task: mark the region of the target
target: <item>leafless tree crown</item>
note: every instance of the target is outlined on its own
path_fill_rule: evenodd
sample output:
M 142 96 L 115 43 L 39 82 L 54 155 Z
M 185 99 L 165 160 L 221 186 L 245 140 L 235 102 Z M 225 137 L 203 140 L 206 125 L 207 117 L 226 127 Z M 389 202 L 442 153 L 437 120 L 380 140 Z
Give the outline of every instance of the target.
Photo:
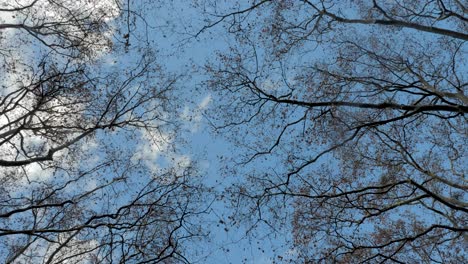
M 218 108 L 210 116 L 218 132 L 227 134 L 246 154 L 227 171 L 231 175 L 245 175 L 249 184 L 242 182 L 230 191 L 238 194 L 235 203 L 237 218 L 254 220 L 253 226 L 264 224 L 274 229 L 286 228 L 292 232 L 295 261 L 302 263 L 378 263 L 386 261 L 400 263 L 462 263 L 467 261 L 465 250 L 467 244 L 466 157 L 468 99 L 467 94 L 467 5 L 462 1 L 313 1 L 241 1 L 221 7 L 202 0 L 211 10 L 206 15 L 207 23 L 194 37 L 199 37 L 210 30 L 229 31 L 233 44 L 229 50 L 220 52 L 218 61 L 205 67 L 212 77 L 206 82 L 220 98 Z

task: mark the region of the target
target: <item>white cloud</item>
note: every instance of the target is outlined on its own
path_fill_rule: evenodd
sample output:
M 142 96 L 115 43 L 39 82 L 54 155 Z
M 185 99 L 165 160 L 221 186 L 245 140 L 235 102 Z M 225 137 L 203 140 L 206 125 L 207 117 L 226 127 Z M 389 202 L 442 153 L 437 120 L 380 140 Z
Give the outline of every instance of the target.
M 181 115 L 181 119 L 186 122 L 185 123 L 185 127 L 189 129 L 192 133 L 196 133 L 201 127 L 202 120 L 203 116 L 203 112 L 206 110 L 210 103 L 212 99 L 211 94 L 207 94 L 196 107 L 192 108 L 188 106 L 185 107 Z
M 67 244 L 67 246 L 62 248 L 59 253 L 54 256 L 54 261 L 60 260 L 64 260 L 60 263 L 77 263 L 78 260 L 81 263 L 87 263 L 82 260 L 90 259 L 95 252 L 95 250 L 98 244 L 97 240 L 80 240 L 73 237 Z M 16 259 L 15 263 L 40 263 L 44 260 L 48 259 L 55 251 L 59 246 L 59 244 L 53 244 L 46 242 L 43 240 L 37 240 L 32 243 L 24 254 L 22 254 L 20 258 Z M 69 234 L 60 234 L 58 238 L 59 241 L 64 241 L 68 239 Z M 79 255 L 74 258 L 66 258 L 75 255 Z M 78 254 L 84 252 L 88 252 L 84 254 Z
M 141 135 L 139 139 L 137 139 L 138 144 L 135 150 L 135 153 L 132 158 L 133 162 L 143 161 L 146 166 L 153 172 L 157 172 L 161 169 L 157 162 L 158 158 L 169 149 L 169 145 L 172 141 L 171 136 L 158 131 L 156 132 L 151 132 L 147 130 L 140 131 Z

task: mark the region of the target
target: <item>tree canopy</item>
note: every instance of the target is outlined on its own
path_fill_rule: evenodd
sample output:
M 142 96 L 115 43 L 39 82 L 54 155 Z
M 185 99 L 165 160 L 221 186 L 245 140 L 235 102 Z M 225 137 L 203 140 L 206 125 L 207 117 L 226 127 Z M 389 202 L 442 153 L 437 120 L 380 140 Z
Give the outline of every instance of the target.
M 9 263 L 169 263 L 209 262 L 215 247 L 241 247 L 247 241 L 273 239 L 286 252 L 270 252 L 269 262 L 317 263 L 467 263 L 466 247 L 468 242 L 467 165 L 468 6 L 459 0 L 394 1 L 328 0 L 170 1 L 158 4 L 151 1 L 21 0 L 0 2 L 0 260 Z M 220 148 L 219 166 L 201 167 L 202 153 L 182 154 L 202 134 L 208 142 L 218 138 L 227 139 Z M 219 226 L 246 235 L 234 242 L 219 241 Z M 190 104 L 201 92 L 205 98 L 190 115 Z M 197 134 L 200 123 L 212 133 Z
M 36 0 L 2 3 L 0 27 L 1 54 L 0 141 L 0 258 L 7 263 L 124 263 L 187 262 L 182 251 L 184 241 L 200 234 L 197 224 L 190 219 L 204 211 L 206 197 L 201 196 L 202 188 L 197 182 L 196 170 L 188 166 L 173 166 L 166 168 L 150 166 L 157 150 L 176 138 L 176 126 L 171 119 L 171 95 L 178 77 L 165 71 L 157 62 L 157 52 L 142 38 L 147 33 L 135 28 L 145 24 L 140 10 L 120 1 L 69 1 Z
M 278 219 L 282 219 L 293 235 L 293 245 L 302 263 L 313 263 L 327 261 L 343 263 L 371 262 L 424 263 L 466 262 L 466 234 L 467 228 L 466 177 L 467 95 L 467 30 L 466 5 L 457 1 L 254 1 L 231 6 L 232 10 L 222 10 L 209 16 L 209 23 L 202 31 L 218 26 L 225 28 L 234 38 L 230 53 L 221 53 L 216 63 L 208 64 L 206 68 L 212 77 L 206 83 L 220 99 L 212 116 L 219 132 L 226 134 L 243 149 L 244 158 L 235 160 L 240 166 L 234 166 L 227 171 L 242 178 L 238 187 L 230 189 L 251 208 L 238 215 L 254 220 L 254 226 L 265 224 L 279 229 Z

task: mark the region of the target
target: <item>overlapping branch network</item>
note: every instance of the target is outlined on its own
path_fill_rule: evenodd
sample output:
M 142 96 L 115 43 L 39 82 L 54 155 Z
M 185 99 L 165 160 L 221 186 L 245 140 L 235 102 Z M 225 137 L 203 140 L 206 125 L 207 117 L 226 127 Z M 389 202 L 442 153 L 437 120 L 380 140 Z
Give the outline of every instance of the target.
M 21 1 L 7 1 L 0 6 L 0 238 L 0 261 L 7 263 L 154 263 L 189 262 L 185 257 L 185 242 L 203 234 L 193 219 L 206 210 L 206 197 L 202 197 L 203 190 L 197 182 L 196 171 L 192 166 L 172 167 L 158 170 L 148 167 L 144 160 L 134 157 L 140 143 L 149 146 L 175 135 L 175 125 L 170 119 L 170 99 L 177 77 L 166 74 L 157 62 L 154 47 L 139 41 L 146 31 L 138 28 L 143 23 L 137 4 L 128 7 L 129 1 L 79 1 L 27 0 Z M 143 139 L 154 142 L 139 142 Z
M 206 66 L 212 77 L 207 83 L 223 99 L 212 117 L 219 131 L 224 131 L 246 151 L 245 158 L 228 173 L 248 175 L 249 188 L 243 183 L 231 190 L 252 203 L 249 211 L 240 216 L 248 218 L 256 211 L 257 220 L 274 226 L 282 214 L 292 232 L 298 260 L 309 263 L 333 261 L 342 263 L 391 261 L 399 263 L 415 262 L 466 262 L 466 254 L 462 245 L 466 244 L 467 220 L 466 142 L 467 132 L 466 116 L 468 109 L 466 62 L 467 18 L 465 5 L 459 1 L 324 1 L 253 1 L 248 5 L 240 2 L 232 8 L 232 12 L 208 14 L 208 23 L 201 32 L 223 26 L 230 33 L 234 43 L 229 52 L 221 53 L 217 62 Z

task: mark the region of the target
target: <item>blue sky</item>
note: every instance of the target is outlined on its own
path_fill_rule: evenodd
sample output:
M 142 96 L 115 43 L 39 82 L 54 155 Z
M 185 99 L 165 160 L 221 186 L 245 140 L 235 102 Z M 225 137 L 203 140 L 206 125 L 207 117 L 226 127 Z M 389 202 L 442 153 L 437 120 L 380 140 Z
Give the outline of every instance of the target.
M 241 153 L 242 149 L 225 140 L 223 136 L 214 135 L 208 121 L 201 113 L 215 105 L 218 100 L 202 82 L 208 77 L 202 74 L 199 67 L 203 67 L 206 62 L 215 61 L 216 52 L 231 52 L 227 49 L 235 43 L 233 35 L 225 34 L 225 30 L 221 25 L 211 28 L 194 39 L 193 34 L 205 25 L 204 17 L 199 15 L 198 10 L 188 5 L 186 1 L 171 1 L 170 8 L 164 7 L 158 10 L 152 10 L 147 13 L 153 13 L 149 23 L 154 23 L 154 28 L 149 30 L 150 38 L 158 48 L 161 59 L 169 71 L 176 72 L 186 75 L 185 81 L 179 86 L 180 110 L 182 114 L 182 120 L 186 122 L 182 138 L 187 142 L 179 148 L 180 154 L 185 155 L 194 161 L 197 161 L 206 184 L 213 186 L 222 193 L 224 188 L 229 187 L 231 183 L 236 183 L 244 175 L 223 175 L 225 163 L 219 157 L 240 161 L 245 157 L 246 153 Z M 271 263 L 276 255 L 289 256 L 294 259 L 296 252 L 284 246 L 289 244 L 284 242 L 292 239 L 286 231 L 271 235 L 268 227 L 261 225 L 246 237 L 245 233 L 248 226 L 230 227 L 227 215 L 232 213 L 229 208 L 225 206 L 224 201 L 217 201 L 212 204 L 209 226 L 211 233 L 210 241 L 200 241 L 202 255 L 199 263 L 239 263 L 243 261 L 250 263 Z M 318 57 L 327 58 L 333 58 L 337 54 L 325 51 L 324 47 L 311 45 L 305 48 L 300 56 L 292 57 L 289 61 L 293 66 L 301 65 L 306 69 L 310 62 Z M 259 168 L 275 169 L 277 161 L 273 156 L 260 165 L 260 160 L 248 165 L 246 169 L 238 169 L 240 173 Z M 279 65 L 274 65 L 276 71 L 270 71 L 271 77 L 265 80 L 264 86 L 275 86 L 275 81 L 281 82 Z M 268 44 L 257 50 L 259 56 L 268 57 L 270 51 L 264 49 Z M 254 144 L 257 139 L 250 136 L 245 137 L 246 145 Z M 333 157 L 325 155 L 322 162 L 327 163 L 333 163 Z M 221 10 L 231 3 L 220 2 L 217 7 Z M 314 149 L 304 150 L 304 153 L 316 153 L 318 149 L 316 145 Z M 278 130 L 273 129 L 269 132 L 273 136 L 279 134 Z M 361 33 L 366 31 L 358 26 L 353 28 Z M 321 165 L 319 163 L 308 169 L 309 172 Z M 279 174 L 288 168 L 278 168 Z M 369 29 L 368 33 L 376 34 L 375 30 Z M 274 79 L 273 73 L 277 74 L 278 80 Z M 298 111 L 296 119 L 303 113 Z M 289 120 L 295 119 L 295 115 L 291 115 Z M 288 65 L 280 65 L 287 70 Z M 293 133 L 300 133 L 299 128 Z M 269 129 L 269 123 L 264 128 Z M 353 12 L 352 8 L 346 12 Z M 291 69 L 292 73 L 297 69 Z
M 205 63 L 213 59 L 218 51 L 225 51 L 233 41 L 229 35 L 223 34 L 223 28 L 215 28 L 202 34 L 195 39 L 190 35 L 198 31 L 205 23 L 197 10 L 187 5 L 187 1 L 172 1 L 173 9 L 152 10 L 155 14 L 147 21 L 156 25 L 155 30 L 149 31 L 155 43 L 168 70 L 184 74 L 188 73 L 187 82 L 181 83 L 179 98 L 183 98 L 180 108 L 183 114 L 182 119 L 186 121 L 185 131 L 182 137 L 187 141 L 179 150 L 196 161 L 206 184 L 213 186 L 221 194 L 229 195 L 223 189 L 229 187 L 231 183 L 236 182 L 243 175 L 223 175 L 223 167 L 227 165 L 219 157 L 239 159 L 240 155 L 238 148 L 221 135 L 213 134 L 213 128 L 204 113 L 212 107 L 213 100 L 217 100 L 210 91 L 203 83 L 207 76 L 203 74 L 201 69 Z M 286 259 L 288 255 L 294 256 L 294 252 L 281 247 L 286 239 L 290 239 L 290 235 L 285 233 L 268 236 L 262 233 L 262 228 L 251 231 L 258 233 L 258 236 L 250 234 L 246 235 L 246 226 L 231 226 L 228 217 L 232 212 L 226 201 L 217 200 L 212 205 L 208 228 L 211 234 L 207 241 L 201 240 L 199 244 L 191 245 L 195 248 L 201 247 L 201 256 L 199 251 L 193 259 L 196 263 L 239 263 L 243 262 L 255 264 L 272 263 L 274 256 L 283 255 Z
M 193 38 L 189 35 L 200 28 L 203 24 L 196 10 L 187 5 L 187 1 L 173 1 L 172 8 L 164 7 L 160 9 L 147 10 L 147 22 L 152 26 L 148 28 L 149 40 L 158 51 L 158 62 L 168 71 L 181 77 L 177 83 L 178 87 L 176 91 L 177 95 L 178 115 L 182 124 L 180 137 L 174 141 L 177 149 L 176 157 L 184 157 L 196 163 L 205 184 L 214 188 L 220 194 L 234 179 L 221 174 L 224 165 L 219 158 L 234 155 L 232 143 L 226 141 L 223 137 L 212 134 L 212 128 L 203 113 L 211 107 L 212 100 L 216 100 L 202 82 L 206 77 L 201 74 L 200 68 L 204 66 L 205 62 L 213 58 L 216 51 L 226 49 L 229 43 L 228 37 L 219 37 L 215 31 L 204 34 L 197 38 Z M 270 263 L 275 251 L 288 249 L 277 249 L 281 236 L 276 239 L 247 236 L 245 228 L 237 226 L 232 228 L 227 217 L 231 212 L 226 206 L 225 201 L 212 201 L 212 196 L 207 196 L 207 202 L 212 203 L 209 215 L 204 215 L 206 223 L 202 225 L 211 234 L 188 246 L 188 258 L 196 263 L 264 263 Z M 157 166 L 171 166 L 171 156 L 175 154 L 166 154 L 163 147 L 162 152 L 151 152 L 147 145 L 139 149 L 140 157 Z M 111 56 L 107 60 L 116 67 L 125 68 L 129 62 L 127 58 L 115 58 Z
M 308 109 L 266 105 L 274 118 L 252 122 L 255 130 L 249 131 L 252 127 L 238 127 L 215 131 L 211 125 L 221 125 L 226 121 L 215 117 L 242 118 L 251 115 L 247 108 L 221 108 L 237 98 L 218 97 L 205 81 L 211 76 L 203 70 L 206 63 L 223 68 L 223 63 L 217 57 L 218 53 L 233 55 L 239 49 L 245 60 L 246 71 L 259 73 L 257 80 L 265 90 L 279 96 L 290 92 L 296 96 L 311 100 L 316 96 L 303 87 L 293 90 L 300 81 L 314 83 L 315 79 L 301 80 L 299 73 L 313 71 L 311 62 L 320 61 L 326 65 L 337 58 L 336 51 L 312 41 L 277 57 L 274 52 L 280 52 L 282 42 L 271 42 L 267 33 L 262 41 L 238 43 L 235 34 L 227 34 L 221 23 L 195 36 L 208 22 L 207 16 L 200 15 L 214 12 L 211 6 L 203 6 L 204 1 L 189 1 L 175 0 L 162 3 L 139 1 L 131 2 L 146 20 L 135 18 L 136 28 L 125 38 L 125 21 L 115 27 L 124 26 L 122 31 L 110 30 L 115 40 L 128 41 L 131 47 L 127 53 L 122 50 L 108 53 L 97 51 L 100 73 L 113 73 L 107 82 L 118 81 L 134 70 L 133 66 L 138 68 L 140 48 L 153 48 L 157 64 L 161 65 L 162 73 L 137 80 L 135 85 L 127 89 L 129 97 L 141 87 L 161 87 L 175 79 L 174 90 L 168 91 L 171 97 L 169 112 L 155 102 L 137 110 L 138 113 L 154 113 L 159 116 L 150 123 L 161 129 L 102 131 L 94 137 L 80 142 L 79 149 L 82 153 L 82 168 L 73 167 L 73 157 L 66 151 L 57 154 L 57 158 L 62 160 L 78 171 L 95 166 L 113 154 L 128 160 L 130 165 L 143 165 L 148 176 L 161 174 L 173 167 L 187 167 L 194 164 L 204 185 L 215 191 L 203 198 L 201 207 L 210 206 L 208 213 L 193 218 L 202 221 L 202 227 L 210 234 L 187 245 L 187 258 L 196 263 L 272 263 L 277 256 L 294 259 L 299 253 L 290 248 L 292 238 L 289 223 L 267 211 L 269 206 L 282 205 L 281 216 L 290 216 L 293 211 L 291 199 L 279 200 L 261 208 L 272 223 L 271 228 L 262 222 L 255 223 L 256 215 L 243 215 L 248 221 L 242 222 L 228 217 L 237 212 L 236 207 L 231 204 L 229 188 L 237 183 L 261 192 L 263 187 L 254 185 L 252 178 L 265 175 L 269 183 L 284 182 L 284 175 L 329 146 L 335 138 L 340 138 L 339 131 L 322 129 L 333 136 L 321 138 L 327 143 L 316 143 L 314 138 L 302 145 L 300 140 L 308 140 L 305 134 L 314 129 L 309 117 L 313 110 Z M 26 167 L 25 172 L 30 178 L 20 183 L 28 186 L 16 192 L 17 196 L 34 192 L 38 180 L 46 179 L 53 183 L 62 183 L 68 179 L 64 172 L 55 173 L 34 164 Z M 130 198 L 122 194 L 129 190 L 137 192 L 150 178 L 146 178 L 141 171 L 129 174 L 136 177 L 120 183 L 112 190 L 116 195 L 101 198 L 108 203 L 118 203 Z M 314 172 L 322 166 L 330 169 L 328 178 L 318 180 L 333 182 L 335 176 L 339 179 L 341 161 L 332 154 L 326 154 L 321 159 L 302 171 L 310 181 L 315 181 Z M 112 181 L 116 174 L 125 174 L 124 169 L 117 166 L 104 169 L 85 182 L 78 181 L 69 187 L 71 194 L 81 188 L 92 189 L 107 181 Z M 282 142 L 286 147 L 279 146 L 268 156 L 255 156 L 252 162 L 240 166 L 235 164 L 250 158 L 257 151 L 267 151 L 272 146 L 264 143 L 273 142 L 287 123 L 299 120 L 287 130 Z M 263 38 L 255 33 L 271 30 L 261 23 L 273 18 L 273 14 L 252 15 L 246 23 L 252 31 L 254 41 Z M 17 49 L 16 60 L 34 61 L 40 49 L 25 42 L 21 49 Z M 216 7 L 224 12 L 237 9 L 251 1 L 218 1 Z M 366 31 L 360 25 L 347 28 L 355 33 L 372 35 L 381 34 L 373 28 Z M 382 173 L 378 167 L 359 175 L 364 182 Z M 308 182 L 299 173 L 290 186 L 297 187 Z M 414 155 L 424 154 L 429 148 L 419 143 L 419 148 Z M 240 203 L 240 214 L 244 213 L 253 204 Z M 397 39 L 393 48 L 404 49 L 407 43 L 400 43 Z M 3 40 L 16 37 L 10 30 Z M 280 113 L 282 108 L 285 116 L 276 119 L 275 113 Z M 239 111 L 220 113 L 225 109 Z M 276 232 L 271 232 L 274 227 L 282 227 Z M 320 95 L 322 91 L 310 89 Z M 41 144 L 31 140 L 33 146 Z M 378 148 L 368 147 L 369 152 Z M 343 9 L 343 13 L 355 11 Z M 431 42 L 431 36 L 424 41 Z M 419 209 L 412 209 L 417 215 Z M 2 80 L 5 84 L 12 80 Z M 102 144 L 107 149 L 99 149 Z M 166 122 L 175 119 L 176 123 Z M 405 97 L 410 101 L 415 98 Z

